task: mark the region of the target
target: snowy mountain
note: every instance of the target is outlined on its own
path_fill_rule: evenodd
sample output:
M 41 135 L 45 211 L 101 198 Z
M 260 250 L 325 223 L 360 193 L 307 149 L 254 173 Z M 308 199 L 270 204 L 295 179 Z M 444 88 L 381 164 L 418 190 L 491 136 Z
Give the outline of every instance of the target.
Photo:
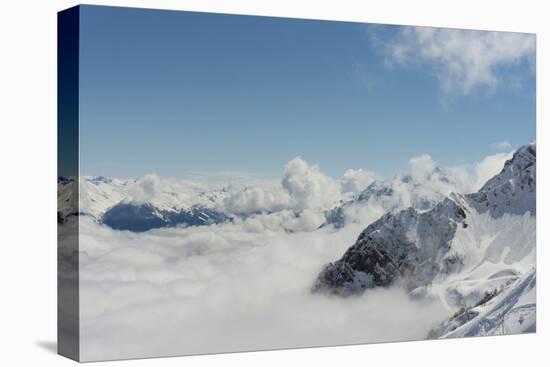
M 58 221 L 63 222 L 69 215 L 85 215 L 90 216 L 96 220 L 99 220 L 105 211 L 122 200 L 127 196 L 128 188 L 133 182 L 129 181 L 107 178 L 102 176 L 97 177 L 81 177 L 78 181 L 73 177 L 68 178 L 62 177 L 58 177 Z M 74 195 L 76 190 L 79 195 Z
M 221 189 L 206 190 L 200 185 L 179 182 L 168 185 L 159 185 L 146 197 L 142 194 L 143 189 L 151 191 L 150 182 L 142 180 L 124 180 L 100 177 L 80 177 L 77 188 L 77 181 L 73 178 L 58 177 L 58 223 L 64 223 L 68 217 L 78 215 L 90 216 L 96 221 L 115 229 L 140 232 L 152 229 L 178 225 L 196 226 L 223 222 L 230 219 L 216 208 L 224 201 L 226 193 Z M 78 195 L 73 194 L 78 189 Z
M 464 321 L 464 326 L 473 321 L 483 323 L 489 313 L 493 316 L 506 310 L 496 304 L 504 297 L 521 294 L 522 280 L 531 270 L 535 263 L 536 181 L 536 147 L 534 143 L 518 149 L 511 159 L 506 162 L 501 172 L 488 181 L 478 192 L 466 195 L 452 194 L 427 211 L 411 207 L 395 213 L 388 213 L 368 226 L 359 236 L 355 244 L 348 249 L 341 259 L 324 267 L 314 284 L 312 290 L 344 295 L 361 293 L 370 288 L 400 283 L 409 291 L 412 297 L 424 297 L 437 298 L 450 310 L 461 308 L 469 311 L 457 314 L 440 330 L 434 333 L 433 337 L 451 335 L 450 329 Z M 506 317 L 510 317 L 511 301 L 504 302 L 507 306 Z M 489 326 L 478 327 L 478 335 L 489 330 Z M 486 295 L 498 293 L 490 303 Z M 507 325 L 511 331 L 520 327 Z M 534 288 L 535 274 L 533 270 L 532 283 Z
M 143 232 L 152 229 L 181 225 L 190 226 L 196 226 L 214 224 L 230 221 L 230 217 L 214 209 L 205 207 L 199 205 L 195 205 L 190 208 L 182 209 L 163 210 L 156 207 L 152 203 L 138 204 L 121 202 L 108 210 L 102 217 L 101 222 L 114 229 L 123 230 L 127 230 L 135 232 Z
M 501 216 L 505 213 L 514 214 L 522 214 L 529 211 L 532 215 L 536 215 L 536 144 L 532 143 L 521 148 L 516 151 L 512 159 L 508 160 L 500 173 L 488 181 L 477 193 L 469 195 L 470 203 L 480 212 L 489 212 L 493 217 L 497 217 Z
M 457 186 L 441 168 L 436 166 L 422 174 L 412 174 L 400 175 L 388 180 L 376 180 L 359 194 L 335 207 L 325 213 L 326 221 L 324 225 L 332 225 L 336 228 L 341 228 L 350 223 L 361 223 L 366 221 L 360 212 L 375 213 L 396 213 L 401 210 L 411 207 L 420 211 L 429 210 L 446 197 L 452 192 L 457 190 Z

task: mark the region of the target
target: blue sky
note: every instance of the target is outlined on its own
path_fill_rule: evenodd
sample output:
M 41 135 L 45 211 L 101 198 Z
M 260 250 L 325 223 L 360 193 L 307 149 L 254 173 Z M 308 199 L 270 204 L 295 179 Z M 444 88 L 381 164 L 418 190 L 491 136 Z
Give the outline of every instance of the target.
M 444 31 L 338 22 L 84 6 L 81 13 L 80 99 L 81 174 L 119 177 L 135 177 L 150 173 L 180 178 L 193 173 L 233 173 L 278 177 L 286 162 L 298 155 L 330 175 L 339 176 L 348 168 L 366 168 L 387 176 L 405 169 L 411 157 L 428 152 L 441 166 L 473 162 L 495 152 L 494 143 L 509 142 L 514 148 L 535 139 L 534 36 L 506 33 L 499 37 L 486 37 L 479 33 L 450 30 Z

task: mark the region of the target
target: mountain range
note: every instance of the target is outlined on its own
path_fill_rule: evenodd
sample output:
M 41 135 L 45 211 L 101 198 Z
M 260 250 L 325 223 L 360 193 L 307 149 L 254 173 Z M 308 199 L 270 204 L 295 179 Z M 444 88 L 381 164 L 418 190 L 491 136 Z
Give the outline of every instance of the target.
M 466 335 L 489 335 L 501 333 L 532 331 L 536 330 L 535 284 L 536 164 L 536 144 L 532 143 L 518 149 L 505 164 L 501 172 L 492 178 L 477 192 L 465 195 L 452 193 L 428 210 L 410 207 L 394 213 L 389 212 L 365 228 L 354 243 L 339 260 L 325 265 L 312 286 L 312 291 L 347 296 L 364 293 L 373 288 L 401 284 L 415 298 L 437 298 L 450 310 L 459 310 L 431 333 L 429 337 L 448 337 Z
M 398 175 L 390 179 L 384 180 L 377 179 L 367 186 L 362 192 L 340 203 L 333 208 L 325 212 L 326 221 L 322 226 L 331 225 L 337 228 L 342 228 L 349 223 L 361 223 L 362 216 L 357 214 L 362 211 L 372 213 L 395 213 L 409 207 L 422 211 L 429 210 L 451 193 L 457 191 L 457 183 L 442 169 L 437 166 L 421 175 L 406 174 Z
M 324 266 L 312 286 L 312 293 L 326 293 L 346 297 L 362 294 L 373 288 L 400 285 L 408 291 L 411 298 L 419 300 L 438 300 L 449 312 L 449 317 L 429 333 L 428 338 L 436 338 L 528 332 L 536 331 L 536 257 L 536 144 L 532 143 L 519 148 L 505 164 L 500 172 L 489 180 L 476 192 L 467 194 L 457 193 L 457 185 L 443 169 L 434 167 L 420 175 L 400 175 L 388 180 L 375 180 L 358 194 L 338 203 L 325 213 L 325 222 L 322 227 L 331 226 L 335 231 L 351 223 L 363 223 L 358 213 L 362 210 L 374 217 L 340 259 Z M 156 186 L 150 182 L 99 177 L 58 178 L 58 223 L 62 224 L 73 216 L 86 216 L 99 223 L 117 230 L 140 232 L 172 226 L 198 226 L 230 222 L 246 215 L 232 212 L 224 204 L 231 194 L 225 187 L 210 189 L 189 182 Z M 73 195 L 78 184 L 79 196 Z
M 217 209 L 221 204 L 227 193 L 222 190 L 205 190 L 199 185 L 188 184 L 184 185 L 179 185 L 173 190 L 163 188 L 146 200 L 135 200 L 132 196 L 132 189 L 139 184 L 139 180 L 127 180 L 113 179 L 100 176 L 98 177 L 81 177 L 79 181 L 79 203 L 71 202 L 77 181 L 73 178 L 58 177 L 58 223 L 63 223 L 68 217 L 78 215 L 87 216 L 98 222 L 118 230 L 127 230 L 135 232 L 143 232 L 153 229 L 180 225 L 187 226 L 195 226 L 206 225 L 224 222 L 231 220 L 229 216 Z

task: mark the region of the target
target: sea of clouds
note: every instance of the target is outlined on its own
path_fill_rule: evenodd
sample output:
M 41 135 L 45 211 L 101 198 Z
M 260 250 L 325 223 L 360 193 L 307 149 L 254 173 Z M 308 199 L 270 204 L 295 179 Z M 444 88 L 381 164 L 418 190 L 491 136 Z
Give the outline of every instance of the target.
M 339 257 L 354 241 L 361 228 L 350 226 L 341 231 L 324 230 L 294 233 L 249 227 L 245 223 L 217 225 L 208 227 L 178 228 L 155 230 L 141 234 L 112 230 L 89 219 L 81 219 L 81 238 L 80 277 L 81 355 L 86 360 L 206 353 L 373 342 L 419 339 L 425 338 L 429 330 L 447 314 L 439 304 L 414 302 L 399 288 L 372 291 L 360 297 L 344 299 L 310 292 L 311 285 L 322 265 Z
M 298 157 L 288 162 L 281 181 L 233 187 L 221 202 L 224 210 L 247 215 L 230 223 L 200 227 L 163 228 L 141 233 L 113 230 L 86 216 L 80 216 L 80 327 L 81 357 L 85 360 L 130 358 L 376 342 L 425 339 L 429 330 L 450 314 L 448 309 L 433 301 L 412 301 L 400 287 L 372 290 L 359 297 L 342 298 L 309 292 L 323 264 L 338 259 L 355 240 L 366 224 L 383 214 L 384 208 L 368 208 L 363 222 L 348 225 L 340 230 L 318 226 L 324 222 L 324 211 L 339 201 L 357 194 L 379 177 L 368 170 L 347 170 L 339 180 L 323 174 L 319 168 Z M 472 165 L 447 168 L 446 172 L 453 178 L 453 189 L 468 193 L 477 190 L 486 180 L 500 171 L 510 153 L 499 153 Z M 146 202 L 165 190 L 166 183 L 154 174 L 137 181 L 128 191 L 135 201 Z M 436 164 L 430 156 L 424 155 L 410 160 L 411 174 L 427 185 L 442 185 L 429 177 Z

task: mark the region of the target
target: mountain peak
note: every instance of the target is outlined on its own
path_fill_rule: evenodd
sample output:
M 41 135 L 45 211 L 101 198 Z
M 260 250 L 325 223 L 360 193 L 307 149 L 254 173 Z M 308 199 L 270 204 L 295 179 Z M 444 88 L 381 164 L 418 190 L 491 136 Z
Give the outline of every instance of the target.
M 486 192 L 490 191 L 512 179 L 520 177 L 526 170 L 534 173 L 536 162 L 536 143 L 534 142 L 523 146 L 516 150 L 513 155 L 512 158 L 506 161 L 503 168 L 500 173 L 488 181 L 479 191 L 482 192 Z
M 504 166 L 501 172 L 486 182 L 480 190 L 476 193 L 468 195 L 472 205 L 479 211 L 483 213 L 489 211 L 493 217 L 499 217 L 506 213 L 511 214 L 522 215 L 527 212 L 535 216 L 536 208 L 536 146 L 534 142 L 521 147 L 513 154 L 512 158 L 505 162 Z
M 477 243 L 476 238 L 481 238 L 478 230 L 486 228 L 489 223 L 502 217 L 506 214 L 520 216 L 525 220 L 525 213 L 535 216 L 536 170 L 536 156 L 534 143 L 521 147 L 506 163 L 500 173 L 489 180 L 478 193 L 465 195 L 450 194 L 429 210 L 421 211 L 412 206 L 399 212 L 386 214 L 368 226 L 359 236 L 355 244 L 346 251 L 341 259 L 324 267 L 313 286 L 313 291 L 325 291 L 344 295 L 362 292 L 369 288 L 390 285 L 399 279 L 411 290 L 430 285 L 435 278 L 445 279 L 449 274 L 462 271 L 468 264 L 468 255 L 463 254 L 473 244 L 487 246 L 488 241 Z M 462 238 L 456 249 L 453 244 L 460 230 Z M 529 253 L 530 247 L 524 244 L 527 249 L 523 255 Z M 485 213 L 489 213 L 489 218 L 481 216 Z M 480 252 L 477 246 L 474 252 Z M 476 257 L 471 255 L 470 260 Z

